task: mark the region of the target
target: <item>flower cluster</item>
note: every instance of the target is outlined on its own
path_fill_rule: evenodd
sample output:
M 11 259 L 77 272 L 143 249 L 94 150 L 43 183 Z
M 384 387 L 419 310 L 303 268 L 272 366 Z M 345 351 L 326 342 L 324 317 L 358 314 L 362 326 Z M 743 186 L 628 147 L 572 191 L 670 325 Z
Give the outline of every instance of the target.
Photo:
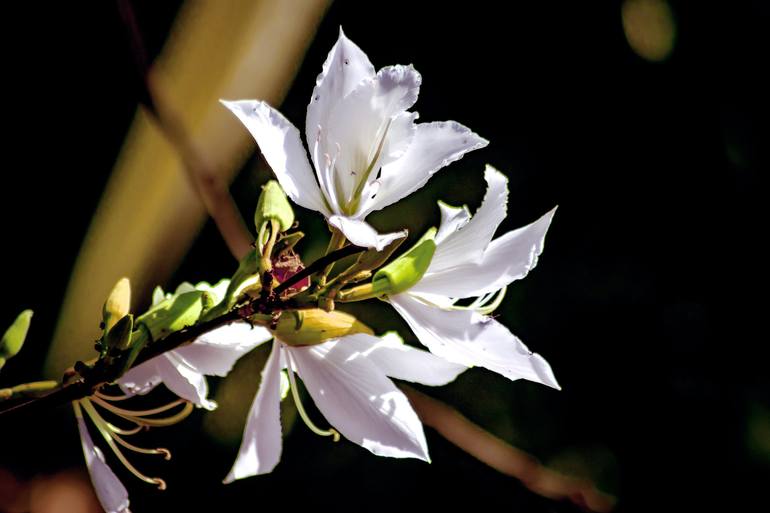
M 389 66 L 376 71 L 364 52 L 341 33 L 323 65 L 307 109 L 304 146 L 298 129 L 268 103 L 255 100 L 223 101 L 251 133 L 278 180 L 264 189 L 256 217 L 258 236 L 254 251 L 242 261 L 233 278 L 214 287 L 184 285 L 171 295 L 156 290 L 151 310 L 135 319 L 119 308 L 105 330 L 101 361 L 110 358 L 130 369 L 114 380 L 126 395 L 111 397 L 100 392 L 74 403 L 86 460 L 100 500 L 108 512 L 128 511 L 128 494 L 91 440 L 83 416 L 85 411 L 124 464 L 141 478 L 160 485 L 159 478 L 145 478 L 121 456 L 114 442 L 139 452 L 168 455 L 166 449 L 139 449 L 122 439 L 133 431 L 109 424 L 95 408 L 95 404 L 139 428 L 176 422 L 194 405 L 211 410 L 217 405 L 207 397 L 206 375 L 225 376 L 238 358 L 261 344 L 273 341 L 247 421 L 238 455 L 224 482 L 273 471 L 281 457 L 280 404 L 290 390 L 303 422 L 315 433 L 339 439 L 343 437 L 380 456 L 430 460 L 422 425 L 410 402 L 392 379 L 437 386 L 449 383 L 469 367 L 482 367 L 512 380 L 525 379 L 560 388 L 549 365 L 492 316 L 510 283 L 524 277 L 537 263 L 554 210 L 526 226 L 494 237 L 507 212 L 508 186 L 505 176 L 490 166 L 484 172 L 487 191 L 477 212 L 440 203 L 441 224 L 425 234 L 412 248 L 393 258 L 407 231 L 381 234 L 365 221 L 371 212 L 388 207 L 423 186 L 435 172 L 473 150 L 484 147 L 488 142 L 456 121 L 417 123 L 417 113 L 410 111 L 418 96 L 422 76 L 411 66 Z M 306 269 L 292 248 L 301 234 L 291 231 L 294 217 L 283 193 L 296 204 L 323 214 L 333 234 L 327 255 L 348 246 L 362 248 L 354 265 L 335 274 L 329 264 L 290 286 L 280 286 Z M 370 328 L 352 316 L 334 309 L 334 304 L 378 298 L 400 313 L 426 351 L 406 344 L 393 332 L 377 337 Z M 187 325 L 238 310 L 240 318 L 195 338 L 193 342 L 131 367 L 134 346 L 147 344 Z M 137 412 L 118 407 L 113 402 L 146 393 L 161 382 L 181 399 L 168 406 Z M 329 427 L 324 429 L 311 420 L 298 395 L 297 378 L 301 380 Z M 156 415 L 182 404 L 184 410 L 162 420 Z

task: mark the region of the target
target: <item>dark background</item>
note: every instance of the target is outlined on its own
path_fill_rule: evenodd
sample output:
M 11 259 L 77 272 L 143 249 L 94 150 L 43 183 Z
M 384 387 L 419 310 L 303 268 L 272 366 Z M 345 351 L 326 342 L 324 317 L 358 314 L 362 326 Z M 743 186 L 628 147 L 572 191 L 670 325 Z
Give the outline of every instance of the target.
M 624 35 L 619 2 L 521 2 L 495 3 L 338 2 L 329 9 L 281 110 L 298 126 L 304 127 L 304 113 L 316 76 L 342 25 L 348 36 L 367 52 L 375 66 L 412 62 L 424 78 L 417 109 L 423 121 L 456 119 L 492 142 L 444 170 L 405 202 L 369 219 L 382 230 L 408 224 L 413 234 L 438 221 L 436 199 L 477 208 L 483 193 L 482 167 L 489 162 L 509 175 L 511 193 L 504 231 L 528 223 L 558 203 L 559 207 L 537 270 L 510 288 L 500 319 L 551 363 L 563 389 L 560 393 L 528 382 L 511 382 L 483 370 L 471 370 L 450 386 L 432 392 L 490 430 L 555 466 L 589 476 L 620 499 L 620 510 L 716 507 L 737 510 L 761 503 L 770 467 L 770 388 L 764 344 L 759 242 L 768 232 L 759 222 L 763 198 L 758 175 L 768 167 L 765 113 L 768 7 L 759 2 L 672 2 L 677 34 L 673 51 L 665 62 L 648 62 L 632 51 Z M 136 108 L 133 66 L 116 9 L 109 1 L 54 7 L 41 3 L 10 7 L 3 16 L 4 161 L 1 208 L 4 285 L 0 324 L 7 325 L 22 307 L 35 309 L 32 344 L 2 371 L 0 387 L 38 376 L 73 261 Z M 341 510 L 443 508 L 465 501 L 519 511 L 571 511 L 576 508 L 537 497 L 514 480 L 497 474 L 427 430 L 433 464 L 378 458 L 347 442 L 332 447 L 299 424 L 285 440 L 283 461 L 272 475 L 219 485 L 237 451 L 197 432 L 203 416 L 198 412 L 184 425 L 154 436 L 176 450 L 173 462 L 155 467 L 170 484 L 162 494 L 114 466 L 130 493 L 133 511 L 165 511 L 171 508 L 255 510 L 277 502 L 283 509 Z M 46 417 L 1 420 L 0 465 L 25 478 L 83 464 L 72 414 L 65 408 Z M 174 280 L 215 280 L 233 271 L 232 260 L 209 222 Z M 159 52 L 178 5 L 173 2 L 135 2 L 138 20 L 151 53 Z M 232 188 L 248 220 L 266 173 L 261 158 L 253 157 Z M 378 329 L 403 327 L 394 315 L 376 310 Z M 306 210 L 299 219 L 318 228 Z

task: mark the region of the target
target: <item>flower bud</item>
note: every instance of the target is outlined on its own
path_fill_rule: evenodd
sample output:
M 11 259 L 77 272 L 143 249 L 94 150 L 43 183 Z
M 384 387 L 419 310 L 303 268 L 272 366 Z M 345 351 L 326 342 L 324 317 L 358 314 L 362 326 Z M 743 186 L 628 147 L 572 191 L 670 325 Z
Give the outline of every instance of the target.
M 107 333 L 104 338 L 104 344 L 107 354 L 116 356 L 130 348 L 131 342 L 131 334 L 133 330 L 133 316 L 128 314 L 117 321 L 114 325 Z
M 273 332 L 277 338 L 288 345 L 297 346 L 305 346 L 319 344 L 329 340 L 357 333 L 373 334 L 372 330 L 352 316 L 343 312 L 337 311 L 328 312 L 321 309 L 310 309 L 306 310 L 287 311 L 282 313 Z
M 27 309 L 20 313 L 14 321 L 5 332 L 0 342 L 0 368 L 2 368 L 7 360 L 16 355 L 21 349 L 25 341 L 33 313 L 32 310 Z
M 208 293 L 196 290 L 177 295 L 164 300 L 136 319 L 136 324 L 144 326 L 149 332 L 153 340 L 157 340 L 163 338 L 169 334 L 195 324 L 201 316 L 205 306 L 209 304 Z
M 431 228 L 413 247 L 386 266 L 376 272 L 372 281 L 373 290 L 378 295 L 394 295 L 405 291 L 418 283 L 429 267 L 436 248 L 435 240 L 436 228 Z
M 130 309 L 131 293 L 129 279 L 124 277 L 119 280 L 114 286 L 103 306 L 103 314 L 104 332 L 106 333 L 122 318 L 129 313 Z
M 261 231 L 262 227 L 265 222 L 273 220 L 278 222 L 281 231 L 286 231 L 291 228 L 294 222 L 294 213 L 283 190 L 276 180 L 270 180 L 263 188 L 259 197 L 254 219 L 257 232 Z

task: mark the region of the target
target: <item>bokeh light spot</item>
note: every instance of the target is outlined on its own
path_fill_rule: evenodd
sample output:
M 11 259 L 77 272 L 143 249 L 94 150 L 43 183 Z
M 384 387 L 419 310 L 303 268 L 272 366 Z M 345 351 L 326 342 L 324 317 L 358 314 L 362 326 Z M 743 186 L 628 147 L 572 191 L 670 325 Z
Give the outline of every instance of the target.
M 641 57 L 649 61 L 658 62 L 662 61 L 669 57 L 674 47 L 676 32 L 676 26 L 672 10 L 666 0 L 625 0 L 622 5 L 621 11 L 623 28 L 629 44 L 633 51 Z

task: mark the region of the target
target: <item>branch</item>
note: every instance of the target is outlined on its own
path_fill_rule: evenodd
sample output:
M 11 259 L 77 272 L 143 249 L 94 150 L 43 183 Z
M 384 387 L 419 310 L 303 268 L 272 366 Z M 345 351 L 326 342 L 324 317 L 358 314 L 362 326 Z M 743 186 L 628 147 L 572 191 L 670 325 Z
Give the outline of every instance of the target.
M 118 8 L 126 29 L 138 77 L 138 94 L 140 102 L 155 121 L 162 132 L 180 155 L 187 177 L 209 214 L 215 222 L 220 233 L 233 256 L 239 261 L 250 251 L 253 237 L 246 226 L 229 191 L 228 185 L 206 160 L 204 156 L 188 132 L 180 115 L 163 96 L 151 79 L 150 70 L 140 31 L 129 0 L 118 0 Z
M 320 258 L 298 273 L 285 280 L 267 297 L 261 297 L 211 320 L 205 321 L 172 333 L 164 338 L 147 345 L 142 351 L 132 365 L 133 368 L 151 359 L 190 343 L 202 335 L 226 324 L 240 320 L 247 320 L 256 313 L 270 313 L 300 307 L 292 299 L 280 300 L 281 293 L 308 276 L 325 268 L 329 264 L 366 249 L 350 245 Z M 46 394 L 33 399 L 18 401 L 9 400 L 0 403 L 0 416 L 16 413 L 23 411 L 29 413 L 55 407 L 90 395 L 98 388 L 108 383 L 103 374 L 95 370 L 73 381 L 66 383 Z
M 433 428 L 446 439 L 487 465 L 504 474 L 518 479 L 530 490 L 542 496 L 556 500 L 567 499 L 584 508 L 599 513 L 605 513 L 612 510 L 616 501 L 614 497 L 599 491 L 591 481 L 561 474 L 544 466 L 529 454 L 509 444 L 485 430 L 462 415 L 455 409 L 404 384 L 400 384 L 399 388 L 403 391 L 423 423 Z

